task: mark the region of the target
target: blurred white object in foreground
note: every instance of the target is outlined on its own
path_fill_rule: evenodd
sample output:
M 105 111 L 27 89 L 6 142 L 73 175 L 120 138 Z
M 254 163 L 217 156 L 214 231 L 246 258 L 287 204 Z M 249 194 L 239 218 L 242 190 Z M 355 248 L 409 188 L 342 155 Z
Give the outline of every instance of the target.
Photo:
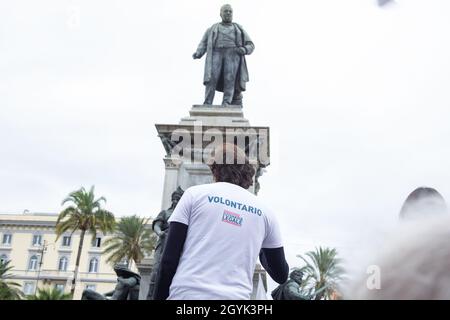
M 396 231 L 395 235 L 386 241 L 385 247 L 377 260 L 377 273 L 367 274 L 359 278 L 345 295 L 345 299 L 402 299 L 431 299 L 435 300 L 450 299 L 450 218 L 444 215 L 423 219 L 404 221 Z M 373 283 L 379 283 L 379 286 L 372 286 Z

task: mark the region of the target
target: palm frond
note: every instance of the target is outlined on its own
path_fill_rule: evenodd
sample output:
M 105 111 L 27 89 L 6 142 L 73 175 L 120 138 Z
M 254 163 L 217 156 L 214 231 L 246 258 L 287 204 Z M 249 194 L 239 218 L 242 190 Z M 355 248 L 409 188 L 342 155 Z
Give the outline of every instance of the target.
M 14 276 L 8 272 L 14 268 L 9 265 L 10 261 L 6 261 L 5 263 L 0 262 L 0 300 L 17 300 L 21 299 L 24 295 L 20 289 L 20 284 L 9 280 Z
M 56 225 L 57 240 L 64 233 L 69 231 L 74 232 L 81 229 L 83 237 L 85 232 L 89 232 L 94 240 L 97 233 L 100 231 L 105 234 L 114 230 L 115 219 L 113 214 L 106 210 L 102 209 L 101 204 L 107 200 L 103 197 L 96 199 L 94 193 L 95 188 L 93 185 L 88 192 L 84 187 L 72 192 L 63 200 L 62 205 L 70 204 L 68 207 L 62 210 L 58 217 Z M 83 248 L 79 246 L 77 256 L 79 256 Z M 72 291 L 75 289 L 72 286 Z
M 37 291 L 38 291 L 35 295 L 31 295 L 26 298 L 29 300 L 70 300 L 72 299 L 72 295 L 68 293 L 61 292 L 61 291 L 55 288 L 47 289 L 38 288 Z
M 104 253 L 109 255 L 107 261 L 114 264 L 125 259 L 139 263 L 145 255 L 145 254 L 150 252 L 153 248 L 155 240 L 152 236 L 152 233 L 147 226 L 149 219 L 141 218 L 135 215 L 131 216 L 125 217 L 120 220 L 115 227 L 115 233 L 113 237 L 105 241 L 104 245 L 105 245 Z
M 340 266 L 341 260 L 337 256 L 337 251 L 333 248 L 324 248 L 320 247 L 308 252 L 304 255 L 306 256 L 296 255 L 303 260 L 304 266 L 300 268 L 306 277 L 303 281 L 303 285 L 307 288 L 314 288 L 314 294 L 316 299 L 318 300 L 323 298 L 328 299 L 331 295 L 336 286 L 337 282 L 341 279 L 344 272 L 343 268 Z
M 57 224 L 55 229 L 56 235 L 56 242 L 60 237 L 60 236 L 66 232 L 70 231 L 72 232 L 78 229 L 79 227 L 79 220 L 78 220 L 74 217 L 70 217 L 70 218 Z

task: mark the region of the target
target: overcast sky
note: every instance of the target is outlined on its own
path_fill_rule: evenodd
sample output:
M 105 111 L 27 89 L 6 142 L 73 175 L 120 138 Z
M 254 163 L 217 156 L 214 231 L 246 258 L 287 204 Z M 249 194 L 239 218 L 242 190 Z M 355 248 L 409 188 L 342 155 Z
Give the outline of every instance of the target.
M 434 186 L 446 199 L 450 198 L 450 153 L 448 141 L 450 134 L 450 47 L 448 37 L 450 26 L 450 2 L 446 0 L 400 0 L 380 8 L 375 0 L 253 1 L 232 1 L 235 21 L 242 24 L 254 42 L 256 49 L 247 59 L 250 77 L 244 97 L 244 115 L 254 126 L 269 126 L 271 131 L 271 164 L 261 179 L 260 197 L 278 214 L 290 266 L 301 265 L 296 255 L 320 245 L 336 247 L 349 265 L 368 254 L 385 233 L 398 223 L 398 213 L 405 198 L 416 186 Z M 0 1 L 0 213 L 21 213 L 26 209 L 35 212 L 58 212 L 63 198 L 78 187 L 95 185 L 97 194 L 107 197 L 107 208 L 119 216 L 132 214 L 156 216 L 160 209 L 164 174 L 163 151 L 154 123 L 177 123 L 193 105 L 203 102 L 204 88 L 202 84 L 204 59 L 194 61 L 191 57 L 207 27 L 220 20 L 219 8 L 225 1 L 172 1 L 72 0 L 8 1 Z

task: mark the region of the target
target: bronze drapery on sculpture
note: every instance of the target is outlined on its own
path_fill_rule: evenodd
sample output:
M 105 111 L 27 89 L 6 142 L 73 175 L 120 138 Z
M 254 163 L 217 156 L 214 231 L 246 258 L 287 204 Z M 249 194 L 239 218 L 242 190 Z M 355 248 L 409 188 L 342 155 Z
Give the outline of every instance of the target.
M 271 294 L 274 300 L 312 300 L 313 296 L 308 296 L 303 294 L 301 288 L 303 273 L 301 270 L 295 269 L 290 273 L 289 278 L 286 282 L 280 285 L 273 290 Z
M 171 207 L 167 209 L 160 212 L 152 224 L 153 231 L 157 234 L 158 240 L 154 250 L 152 271 L 150 276 L 150 280 L 149 289 L 147 296 L 147 300 L 153 300 L 153 296 L 157 279 L 162 253 L 164 249 L 165 244 L 169 225 L 168 220 L 173 212 L 178 202 L 181 198 L 184 192 L 182 188 L 178 187 L 172 194 L 172 202 Z
M 114 290 L 104 294 L 100 294 L 93 290 L 87 289 L 83 291 L 81 300 L 138 300 L 140 287 L 140 282 L 141 278 L 139 274 L 134 273 L 125 266 L 119 265 L 115 265 L 114 270 L 118 278 L 116 286 Z
M 204 77 L 203 82 L 206 88 L 204 105 L 212 105 L 216 89 L 224 93 L 222 105 L 242 105 L 242 92 L 246 90 L 246 83 L 249 79 L 245 56 L 251 54 L 254 49 L 254 45 L 252 41 L 241 25 L 232 22 L 233 15 L 233 11 L 230 5 L 226 4 L 221 7 L 220 14 L 222 21 L 211 26 L 205 33 L 196 51 L 193 55 L 193 59 L 199 59 L 206 53 Z

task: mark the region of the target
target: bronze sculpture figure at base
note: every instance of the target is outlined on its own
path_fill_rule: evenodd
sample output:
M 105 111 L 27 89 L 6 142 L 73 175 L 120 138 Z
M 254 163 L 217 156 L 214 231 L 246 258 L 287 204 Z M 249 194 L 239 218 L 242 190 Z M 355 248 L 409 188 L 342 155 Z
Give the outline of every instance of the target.
M 133 272 L 126 267 L 121 265 L 117 265 L 113 268 L 118 277 L 116 286 L 114 290 L 104 294 L 97 293 L 95 290 L 85 289 L 83 292 L 81 300 L 138 300 L 139 293 L 140 287 L 140 275 Z
M 312 300 L 313 297 L 303 294 L 301 288 L 302 281 L 303 276 L 303 272 L 299 270 L 293 270 L 290 274 L 288 280 L 284 283 L 280 285 L 275 289 L 271 293 L 273 300 Z
M 160 262 L 166 241 L 167 233 L 169 226 L 168 219 L 169 219 L 177 204 L 184 192 L 179 186 L 172 194 L 172 203 L 171 207 L 167 209 L 160 212 L 157 217 L 153 222 L 152 226 L 153 230 L 158 236 L 158 241 L 155 247 L 153 259 L 154 263 L 150 278 L 149 290 L 147 296 L 147 300 L 153 300 L 153 296 L 157 279 L 159 268 Z

